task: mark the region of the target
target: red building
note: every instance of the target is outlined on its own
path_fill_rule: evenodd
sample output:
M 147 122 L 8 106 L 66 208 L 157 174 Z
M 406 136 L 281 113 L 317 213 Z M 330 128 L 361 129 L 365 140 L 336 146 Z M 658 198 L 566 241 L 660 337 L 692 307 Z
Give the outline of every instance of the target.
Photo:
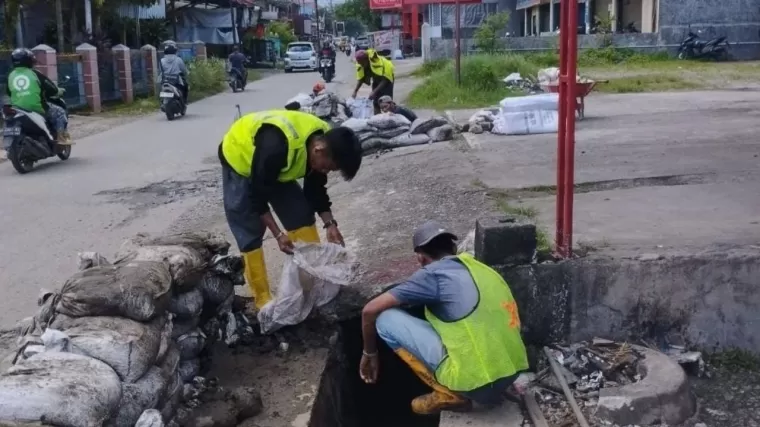
M 370 0 L 370 9 L 389 12 L 393 12 L 401 15 L 402 27 L 403 33 L 409 35 L 411 39 L 416 40 L 420 38 L 420 29 L 422 22 L 422 7 L 431 4 L 455 4 L 455 0 Z M 476 4 L 481 3 L 481 0 L 460 0 L 459 4 Z

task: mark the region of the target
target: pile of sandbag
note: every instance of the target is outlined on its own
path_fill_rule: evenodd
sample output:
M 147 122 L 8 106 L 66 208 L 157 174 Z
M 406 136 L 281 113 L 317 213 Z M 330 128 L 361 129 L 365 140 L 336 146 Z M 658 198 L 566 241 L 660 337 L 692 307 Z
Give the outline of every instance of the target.
M 290 99 L 286 105 L 297 101 L 301 106 L 300 111 L 312 114 L 325 120 L 329 120 L 336 124 L 340 124 L 347 119 L 350 112 L 349 106 L 347 105 L 346 101 L 333 92 L 324 91 L 315 97 L 307 94 L 301 93 Z
M 420 118 L 411 123 L 406 117 L 399 114 L 389 113 L 381 113 L 366 119 L 351 118 L 340 125 L 354 130 L 361 141 L 364 155 L 368 155 L 383 150 L 406 146 L 418 145 L 449 140 L 453 139 L 455 129 L 444 117 L 436 116 L 424 119 Z
M 80 271 L 69 278 L 57 292 L 45 292 L 39 300 L 40 310 L 34 317 L 20 322 L 16 329 L 21 347 L 3 360 L 0 389 L 0 424 L 42 421 L 55 425 L 82 426 L 134 426 L 144 410 L 157 409 L 167 423 L 173 416 L 182 397 L 184 383 L 197 377 L 201 369 L 201 356 L 217 338 L 229 335 L 229 319 L 238 320 L 231 310 L 234 293 L 234 278 L 228 274 L 227 242 L 213 235 L 204 233 L 184 233 L 165 236 L 140 235 L 124 243 L 113 264 L 96 253 L 80 253 Z
M 499 112 L 499 108 L 489 108 L 487 109 L 483 109 L 475 113 L 469 118 L 468 122 L 464 128 L 464 130 L 474 134 L 481 134 L 484 132 L 490 132 L 493 127 L 493 123 Z

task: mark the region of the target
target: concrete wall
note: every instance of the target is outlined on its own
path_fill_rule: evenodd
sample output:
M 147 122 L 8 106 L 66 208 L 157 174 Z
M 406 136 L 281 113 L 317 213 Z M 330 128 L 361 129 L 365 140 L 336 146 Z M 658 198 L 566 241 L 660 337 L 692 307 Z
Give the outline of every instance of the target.
M 754 247 L 666 255 L 648 254 L 633 258 L 616 258 L 605 256 L 590 256 L 561 262 L 524 265 L 498 265 L 499 254 L 513 252 L 514 240 L 524 241 L 525 226 L 499 223 L 489 220 L 490 226 L 477 227 L 476 241 L 490 239 L 491 245 L 476 246 L 476 256 L 491 263 L 507 280 L 518 302 L 526 340 L 532 343 L 545 343 L 558 340 L 583 340 L 597 336 L 623 340 L 647 339 L 652 342 L 682 343 L 704 349 L 741 348 L 760 353 L 760 248 Z M 489 235 L 498 235 L 502 242 L 500 248 Z M 514 228 L 514 239 L 505 229 Z

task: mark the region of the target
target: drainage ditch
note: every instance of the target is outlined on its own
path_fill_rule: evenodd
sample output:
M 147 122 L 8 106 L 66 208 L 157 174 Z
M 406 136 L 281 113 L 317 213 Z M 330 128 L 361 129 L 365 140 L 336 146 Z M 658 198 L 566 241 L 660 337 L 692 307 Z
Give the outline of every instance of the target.
M 438 427 L 440 416 L 422 416 L 412 413 L 410 404 L 413 398 L 430 392 L 429 388 L 417 378 L 408 366 L 395 355 L 391 349 L 380 340 L 378 342 L 380 369 L 377 383 L 370 385 L 364 383 L 359 377 L 359 365 L 363 348 L 360 317 L 340 322 L 337 341 L 331 350 L 323 372 L 311 415 L 310 427 Z

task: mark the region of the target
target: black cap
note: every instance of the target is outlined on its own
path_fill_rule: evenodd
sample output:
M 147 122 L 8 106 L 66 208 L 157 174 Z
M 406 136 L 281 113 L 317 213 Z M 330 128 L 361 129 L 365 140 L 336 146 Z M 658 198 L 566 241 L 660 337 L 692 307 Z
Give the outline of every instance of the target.
M 415 249 L 416 249 L 429 243 L 435 238 L 442 235 L 450 236 L 454 240 L 458 240 L 458 237 L 454 234 L 448 231 L 438 222 L 430 220 L 419 226 L 415 231 L 413 237 L 413 244 Z

